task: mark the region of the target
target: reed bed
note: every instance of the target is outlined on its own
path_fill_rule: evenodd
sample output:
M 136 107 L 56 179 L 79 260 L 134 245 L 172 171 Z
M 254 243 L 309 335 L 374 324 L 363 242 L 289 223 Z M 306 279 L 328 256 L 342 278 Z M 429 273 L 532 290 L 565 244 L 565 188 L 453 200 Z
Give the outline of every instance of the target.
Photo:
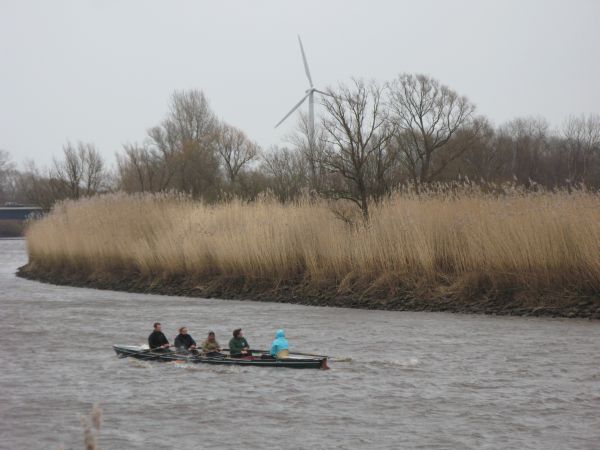
M 148 279 L 184 278 L 194 280 L 241 278 L 247 283 L 258 282 L 274 286 L 283 282 L 297 282 L 363 293 L 383 287 L 391 292 L 410 291 L 415 295 L 444 296 L 450 295 L 481 296 L 491 291 L 524 292 L 534 295 L 541 292 L 598 293 L 600 288 L 600 196 L 585 191 L 487 194 L 479 190 L 467 189 L 462 191 L 419 194 L 399 194 L 372 208 L 370 223 L 343 221 L 332 211 L 340 206 L 324 200 L 305 199 L 292 204 L 281 204 L 268 198 L 252 203 L 233 201 L 216 205 L 206 205 L 178 195 L 133 195 L 115 194 L 60 204 L 46 217 L 29 225 L 26 233 L 31 270 L 83 273 L 90 277 L 144 277 Z

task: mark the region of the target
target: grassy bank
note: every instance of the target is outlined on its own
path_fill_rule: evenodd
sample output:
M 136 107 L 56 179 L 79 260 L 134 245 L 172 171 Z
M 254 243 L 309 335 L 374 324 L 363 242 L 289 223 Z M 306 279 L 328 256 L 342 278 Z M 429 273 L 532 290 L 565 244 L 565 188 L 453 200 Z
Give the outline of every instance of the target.
M 53 282 L 161 293 L 231 297 L 387 309 L 443 310 L 492 313 L 600 317 L 600 196 L 584 192 L 523 194 L 515 191 L 501 196 L 465 190 L 451 194 L 399 195 L 374 208 L 369 226 L 340 220 L 326 201 L 306 201 L 286 206 L 270 200 L 249 204 L 237 202 L 210 206 L 171 196 L 105 196 L 61 205 L 43 219 L 30 225 L 26 233 L 30 261 L 20 274 Z

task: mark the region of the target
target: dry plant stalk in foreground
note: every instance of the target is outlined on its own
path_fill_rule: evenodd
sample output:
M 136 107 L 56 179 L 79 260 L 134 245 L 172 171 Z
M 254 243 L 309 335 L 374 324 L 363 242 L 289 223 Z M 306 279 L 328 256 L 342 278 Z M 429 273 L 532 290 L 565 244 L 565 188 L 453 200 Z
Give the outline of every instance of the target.
M 338 290 L 364 294 L 370 292 L 408 293 L 419 298 L 479 296 L 493 292 L 530 293 L 534 299 L 540 292 L 598 294 L 600 285 L 600 195 L 585 192 L 525 193 L 514 191 L 497 196 L 470 189 L 459 192 L 415 195 L 400 194 L 373 208 L 370 223 L 350 225 L 333 214 L 331 202 L 307 200 L 285 205 L 269 200 L 247 203 L 236 201 L 210 206 L 172 195 L 111 195 L 61 204 L 45 218 L 30 225 L 26 233 L 30 260 L 29 270 L 63 273 L 75 272 L 91 277 L 143 277 L 156 280 L 167 280 L 172 277 L 201 281 L 235 277 L 243 279 L 246 284 L 257 282 L 267 285 L 292 282 L 316 286 L 335 286 Z
M 95 404 L 89 416 L 90 417 L 82 416 L 79 418 L 84 429 L 84 441 L 86 450 L 98 450 L 98 442 L 101 424 L 102 415 L 102 411 L 99 405 Z

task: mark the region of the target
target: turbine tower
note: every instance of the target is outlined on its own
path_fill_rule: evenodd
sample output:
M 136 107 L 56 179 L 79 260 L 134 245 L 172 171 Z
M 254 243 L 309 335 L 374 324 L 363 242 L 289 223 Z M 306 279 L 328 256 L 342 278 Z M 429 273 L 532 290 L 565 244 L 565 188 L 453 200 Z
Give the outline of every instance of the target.
M 319 90 L 314 87 L 303 45 L 300 37 L 298 34 L 298 40 L 301 52 L 305 70 L 305 72 L 309 82 L 309 87 L 305 92 L 304 97 L 275 125 L 275 129 L 282 123 L 308 99 L 309 112 L 308 113 L 308 137 L 310 149 L 313 149 L 314 143 L 314 132 L 315 128 L 314 121 L 314 96 L 316 92 L 323 95 L 331 95 Z

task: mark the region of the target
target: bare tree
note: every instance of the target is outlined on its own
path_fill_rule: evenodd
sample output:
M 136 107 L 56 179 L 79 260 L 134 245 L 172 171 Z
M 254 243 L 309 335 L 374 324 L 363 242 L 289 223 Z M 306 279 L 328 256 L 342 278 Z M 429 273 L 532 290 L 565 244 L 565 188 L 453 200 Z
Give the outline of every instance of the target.
M 148 159 L 161 165 L 161 171 L 164 175 L 161 179 L 159 191 L 171 187 L 175 187 L 173 181 L 179 169 L 178 156 L 182 146 L 178 139 L 173 125 L 166 121 L 160 126 L 154 127 L 148 130 L 148 143 L 144 147 L 143 151 L 149 155 Z
M 25 170 L 19 174 L 18 181 L 18 189 L 29 203 L 36 205 L 48 210 L 58 201 L 68 198 L 68 189 L 65 183 L 51 176 L 51 171 L 39 169 L 32 160 L 25 163 Z
M 151 190 L 148 185 L 150 185 L 147 167 L 149 153 L 146 148 L 133 144 L 126 144 L 124 147 L 124 155 L 116 154 L 117 164 L 117 168 L 119 175 L 119 187 L 127 192 L 133 192 Z
M 457 146 L 451 149 L 448 145 L 458 130 L 470 124 L 475 107 L 466 97 L 460 96 L 448 87 L 425 75 L 402 74 L 394 81 L 388 84 L 390 91 L 390 106 L 393 114 L 391 118 L 397 130 L 396 141 L 403 157 L 402 161 L 408 170 L 415 185 L 431 181 L 441 174 L 450 163 L 462 155 L 467 150 L 468 145 Z M 433 167 L 434 158 L 438 164 Z
M 543 171 L 543 165 L 544 159 L 549 150 L 548 146 L 549 126 L 546 120 L 540 117 L 527 117 L 514 119 L 498 128 L 498 135 L 504 145 L 510 147 L 505 149 L 504 153 L 510 152 L 510 156 L 509 173 L 507 174 L 520 184 L 528 185 L 532 181 L 540 181 Z
M 212 143 L 208 142 L 185 141 L 176 159 L 179 169 L 178 176 L 175 181 L 179 182 L 177 186 L 179 190 L 190 193 L 194 197 L 200 197 L 207 201 L 214 201 L 218 198 L 221 180 L 218 157 L 214 151 Z
M 564 147 L 566 151 L 566 156 L 568 171 L 568 179 L 573 183 L 586 183 L 592 168 L 592 163 L 596 161 L 600 163 L 600 115 L 593 115 L 576 117 L 570 116 L 563 126 L 562 133 L 564 137 Z
M 382 99 L 383 89 L 373 82 L 367 84 L 361 80 L 354 80 L 351 87 L 340 85 L 335 91 L 329 88 L 327 97 L 323 95 L 322 102 L 327 114 L 322 121 L 327 144 L 323 157 L 323 165 L 332 172 L 341 176 L 344 182 L 342 186 L 338 185 L 330 192 L 333 197 L 346 199 L 355 203 L 360 209 L 366 221 L 369 217 L 369 204 L 372 199 L 377 200 L 377 191 L 373 189 L 373 185 L 369 172 L 377 158 L 383 154 L 391 136 L 387 113 Z M 392 166 L 384 165 L 380 170 L 387 171 Z
M 170 181 L 174 173 L 173 168 L 174 164 L 170 163 L 170 159 L 176 156 L 151 149 L 148 145 L 133 144 L 128 144 L 124 146 L 124 155 L 117 155 L 117 166 L 119 182 L 120 187 L 127 192 L 159 192 L 168 189 Z
M 245 165 L 257 158 L 259 146 L 248 138 L 244 132 L 230 125 L 223 123 L 218 129 L 215 143 L 217 152 L 219 155 L 229 181 L 232 186 L 236 183 L 237 178 L 240 171 Z
M 83 189 L 84 195 L 89 196 L 101 191 L 104 187 L 107 177 L 107 173 L 104 161 L 98 150 L 93 144 L 86 144 L 80 143 L 80 150 L 83 156 Z
M 14 163 L 12 161 L 10 153 L 8 151 L 0 149 L 0 202 L 4 203 L 10 199 L 8 198 L 14 196 L 13 182 L 14 182 L 16 172 Z
M 302 153 L 297 150 L 293 150 L 286 148 L 273 147 L 267 153 L 263 155 L 263 172 L 266 172 L 270 179 L 269 187 L 281 202 L 297 199 L 308 185 L 308 173 L 307 162 Z
M 202 140 L 207 136 L 214 132 L 217 125 L 217 120 L 211 108 L 207 99 L 202 91 L 194 89 L 185 91 L 175 91 L 171 98 L 170 109 L 167 122 L 174 130 L 179 141 L 193 141 L 198 142 Z
M 78 151 L 78 149 L 69 142 L 63 146 L 63 153 L 64 159 L 61 160 L 56 158 L 53 159 L 53 169 L 51 173 L 51 177 L 64 183 L 68 190 L 68 196 L 75 199 L 80 197 L 81 186 L 84 175 L 84 159 L 83 154 Z
M 510 164 L 510 154 L 505 151 L 505 146 L 498 145 L 498 141 L 495 130 L 486 117 L 475 117 L 470 125 L 462 127 L 448 144 L 448 152 L 454 154 L 457 149 L 468 148 L 461 156 L 448 164 L 445 170 L 437 178 L 441 180 L 454 180 L 459 177 L 467 177 L 471 180 L 486 181 L 505 181 L 505 174 Z M 438 162 L 435 156 L 431 167 L 436 167 Z M 436 155 L 443 157 L 443 153 Z
M 287 141 L 301 154 L 308 164 L 310 188 L 317 192 L 324 192 L 327 176 L 327 171 L 323 165 L 325 150 L 327 145 L 324 128 L 316 123 L 314 130 L 309 122 L 307 114 L 301 113 L 296 128 L 294 132 L 287 137 Z
M 0 149 L 0 176 L 4 176 L 9 172 L 13 170 L 14 170 L 14 164 L 12 161 L 10 153 L 6 150 Z
M 158 126 L 151 128 L 148 132 L 151 151 L 155 156 L 154 160 L 161 161 L 164 165 L 164 179 L 168 181 L 168 187 L 191 193 L 195 196 L 201 196 L 206 199 L 214 198 L 218 189 L 219 179 L 219 166 L 217 157 L 214 149 L 215 145 L 217 120 L 209 105 L 208 101 L 202 92 L 197 90 L 174 92 L 171 99 L 169 113 L 166 119 Z
M 83 195 L 86 196 L 92 195 L 99 191 L 104 180 L 105 174 L 104 162 L 99 152 L 93 144 L 80 142 L 76 146 L 68 142 L 63 148 L 63 159 L 61 160 L 54 158 L 53 169 L 49 177 L 55 179 L 66 187 L 68 197 L 76 199 Z

